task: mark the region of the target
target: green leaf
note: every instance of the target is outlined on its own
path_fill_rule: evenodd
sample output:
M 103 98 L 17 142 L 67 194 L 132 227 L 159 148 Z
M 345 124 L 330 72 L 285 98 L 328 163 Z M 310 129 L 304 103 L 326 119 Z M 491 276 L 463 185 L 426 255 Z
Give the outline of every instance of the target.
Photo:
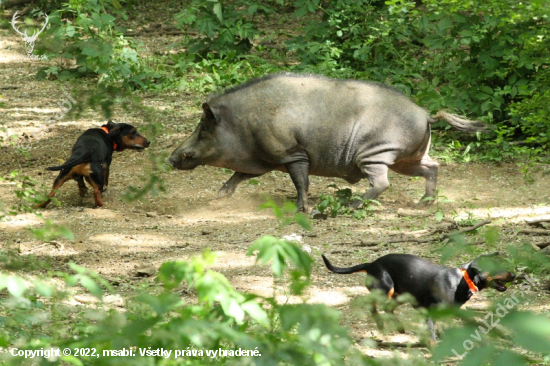
M 311 226 L 309 218 L 304 214 L 302 213 L 297 213 L 294 217 L 294 221 L 300 225 L 303 228 L 307 230 L 311 230 Z
M 72 275 L 74 276 L 70 276 L 66 277 L 66 285 L 69 287 L 75 286 L 78 282 L 79 280 L 78 275 Z
M 487 86 L 483 86 L 479 89 L 484 92 L 490 95 L 494 94 L 493 93 L 493 89 Z
M 225 296 L 221 299 L 220 303 L 223 309 L 225 314 L 234 318 L 237 323 L 242 323 L 244 319 L 245 313 L 241 306 L 234 298 L 228 298 Z
M 69 262 L 69 268 L 73 270 L 75 272 L 81 274 L 83 274 L 87 272 L 86 268 L 83 267 L 78 265 L 73 262 Z
M 65 32 L 68 37 L 73 37 L 75 33 L 76 30 L 75 27 L 71 26 L 67 26 L 65 29 Z
M 112 26 L 116 25 L 114 23 L 115 18 L 112 16 L 108 14 L 102 14 L 101 17 L 102 22 L 108 25 Z
M 515 312 L 503 316 L 501 324 L 507 327 L 514 332 L 513 335 L 514 342 L 524 348 L 533 352 L 546 353 L 550 348 L 550 319 L 542 315 L 535 314 L 528 312 Z
M 222 21 L 223 23 L 222 3 L 218 2 L 214 4 L 213 8 L 213 12 L 221 23 Z
M 264 264 L 271 260 L 272 262 L 272 269 L 276 277 L 281 277 L 286 266 L 290 263 L 294 265 L 300 270 L 304 271 L 304 272 L 308 278 L 310 276 L 312 260 L 302 249 L 293 243 L 290 243 L 272 236 L 264 236 L 254 242 L 246 254 L 250 256 L 253 252 L 258 251 L 257 260 Z
M 468 326 L 460 328 L 451 328 L 446 330 L 440 342 L 438 343 L 436 348 L 432 352 L 434 360 L 438 362 L 443 358 L 452 356 L 455 357 L 457 353 L 458 355 L 462 355 L 468 350 L 465 350 L 463 344 L 467 339 L 471 339 L 471 334 L 475 334 L 476 327 L 472 326 Z
M 452 21 L 451 17 L 447 16 L 446 16 L 438 22 L 438 27 L 440 30 L 444 30 L 448 29 L 452 27 Z
M 467 353 L 462 362 L 461 365 L 467 365 L 476 366 L 483 365 L 489 360 L 494 357 L 496 349 L 488 345 L 480 348 L 475 348 Z M 462 349 L 460 354 L 467 350 Z M 469 340 L 472 340 L 470 335 Z
M 35 288 L 40 295 L 44 297 L 51 297 L 53 293 L 53 288 L 50 286 L 42 282 L 38 281 L 37 280 L 34 285 Z
M 505 349 L 506 350 L 500 350 L 497 357 L 493 360 L 492 364 L 496 365 L 517 366 L 523 366 L 527 365 L 532 364 L 527 358 L 509 350 Z M 473 363 L 470 365 L 480 365 L 479 363 L 475 364 Z
M 265 326 L 268 325 L 268 316 L 265 310 L 254 300 L 249 301 L 245 302 L 241 305 L 242 308 L 249 316 L 260 324 Z
M 61 356 L 60 359 L 61 360 L 74 365 L 79 366 L 84 366 L 84 364 L 78 357 L 72 356 Z
M 97 298 L 100 299 L 102 298 L 102 290 L 101 288 L 93 279 L 86 275 L 80 275 L 80 281 L 81 285 L 85 288 L 93 295 Z
M 482 93 L 483 92 L 479 92 L 475 94 L 476 99 L 477 99 L 481 101 L 489 99 L 491 96 L 490 94 Z
M 25 291 L 26 290 L 26 286 L 24 282 L 19 278 L 18 277 L 10 276 L 7 280 L 7 288 L 11 295 L 15 297 L 21 297 Z

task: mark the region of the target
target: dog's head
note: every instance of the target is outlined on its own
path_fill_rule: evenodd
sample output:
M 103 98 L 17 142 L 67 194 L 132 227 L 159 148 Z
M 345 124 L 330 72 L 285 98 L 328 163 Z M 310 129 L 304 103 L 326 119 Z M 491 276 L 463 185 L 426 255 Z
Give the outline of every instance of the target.
M 143 136 L 138 133 L 136 128 L 130 124 L 122 123 L 116 123 L 112 121 L 108 121 L 107 125 L 102 125 L 108 129 L 108 138 L 116 144 L 116 151 L 120 152 L 126 149 L 132 149 L 138 151 L 142 151 L 150 145 L 150 141 L 149 141 Z
M 470 278 L 479 290 L 489 287 L 493 288 L 500 292 L 504 292 L 507 288 L 505 284 L 514 281 L 515 275 L 505 269 L 505 264 L 499 256 L 499 252 L 495 252 L 490 254 L 484 254 L 480 255 L 470 262 L 462 266 L 461 268 L 466 270 Z

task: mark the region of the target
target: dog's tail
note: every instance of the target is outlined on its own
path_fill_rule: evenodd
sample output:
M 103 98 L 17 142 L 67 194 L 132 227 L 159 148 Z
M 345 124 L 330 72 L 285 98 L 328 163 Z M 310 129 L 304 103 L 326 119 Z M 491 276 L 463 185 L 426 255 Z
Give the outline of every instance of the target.
M 350 267 L 344 268 L 334 267 L 324 255 L 322 255 L 323 260 L 327 268 L 331 271 L 335 273 L 342 274 L 349 274 L 359 272 L 367 272 L 367 267 L 368 267 L 370 263 L 366 263 Z
M 46 170 L 51 171 L 57 171 L 69 168 L 71 168 L 86 162 L 89 162 L 89 159 L 87 159 L 85 154 L 78 156 L 72 156 L 63 164 L 59 166 L 51 167 L 47 167 Z

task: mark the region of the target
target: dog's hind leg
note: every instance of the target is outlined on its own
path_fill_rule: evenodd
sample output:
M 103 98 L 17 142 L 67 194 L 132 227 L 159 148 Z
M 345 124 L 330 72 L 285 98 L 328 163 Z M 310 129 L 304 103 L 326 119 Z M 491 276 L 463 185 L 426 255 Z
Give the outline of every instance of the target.
M 373 276 L 377 280 L 368 288 L 374 290 L 376 289 L 381 290 L 391 299 L 394 293 L 394 285 L 393 281 L 388 273 L 382 270 L 378 270 L 377 268 L 372 268 L 369 274 Z M 371 307 L 371 312 L 379 330 L 383 331 L 384 327 L 384 323 L 382 318 L 377 310 L 377 304 L 373 303 Z
M 103 191 L 104 185 L 104 173 L 102 165 L 97 163 L 91 163 L 91 171 L 89 175 L 85 175 L 86 181 L 93 187 L 95 204 L 96 206 L 101 207 L 105 206 L 102 200 L 101 192 Z
M 109 163 L 103 163 L 102 165 L 103 169 L 104 179 L 104 186 L 102 190 L 102 192 L 106 191 L 108 187 L 109 182 L 109 178 L 110 168 Z
M 87 195 L 88 189 L 84 182 L 84 177 L 81 175 L 79 175 L 73 179 L 77 180 L 76 181 L 78 185 L 80 197 L 85 197 L 86 193 Z
M 53 184 L 51 192 L 48 195 L 49 198 L 44 202 L 41 204 L 34 206 L 37 208 L 44 208 L 51 202 L 51 198 L 55 196 L 56 192 L 67 180 L 71 179 L 72 174 L 71 173 L 71 169 L 65 169 L 61 170 L 58 176 L 55 180 Z

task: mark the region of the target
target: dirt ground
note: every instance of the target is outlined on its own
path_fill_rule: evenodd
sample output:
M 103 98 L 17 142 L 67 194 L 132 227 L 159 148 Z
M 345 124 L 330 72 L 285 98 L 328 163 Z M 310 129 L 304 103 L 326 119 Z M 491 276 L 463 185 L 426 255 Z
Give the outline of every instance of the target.
M 372 260 L 387 253 L 409 253 L 419 255 L 439 263 L 440 254 L 435 243 L 392 243 L 366 247 L 360 243 L 378 239 L 382 242 L 413 231 L 419 235 L 437 226 L 434 216 L 435 206 L 419 211 L 414 204 L 423 195 L 424 181 L 390 173 L 391 187 L 378 199 L 382 205 L 372 215 L 360 221 L 346 216 L 315 221 L 311 232 L 306 232 L 295 225 L 280 227 L 270 210 L 259 211 L 258 207 L 270 196 L 277 203 L 295 199 L 295 189 L 287 174 L 272 172 L 257 179 L 258 184 L 241 184 L 232 198 L 216 200 L 216 192 L 232 173 L 218 168 L 199 167 L 193 171 L 173 171 L 160 174 L 166 180 L 166 193 L 147 196 L 141 201 L 126 202 L 121 199 L 129 186 L 140 187 L 153 167 L 148 155 L 168 154 L 189 135 L 200 115 L 200 96 L 171 91 L 159 93 L 148 92 L 141 95 L 144 104 L 157 110 L 158 121 L 144 121 L 139 111 L 124 112 L 117 110 L 113 119 L 140 126 L 153 122 L 162 124 L 164 131 L 153 139 L 151 147 L 142 153 L 128 151 L 114 154 L 109 190 L 104 195 L 105 208 L 94 208 L 92 195 L 80 199 L 75 182 L 67 182 L 57 196 L 63 206 L 51 205 L 43 211 L 43 216 L 69 228 L 75 235 L 74 241 L 58 239 L 52 244 L 36 240 L 26 229 L 30 226 L 39 227 L 42 221 L 33 214 L 20 214 L 0 221 L 0 246 L 17 248 L 22 255 L 32 255 L 50 262 L 52 270 L 68 270 L 67 263 L 71 261 L 98 272 L 112 283 L 122 295 L 132 291 L 140 281 L 154 281 L 154 276 L 142 278 L 162 263 L 171 260 L 186 260 L 208 248 L 219 254 L 213 269 L 222 272 L 238 290 L 269 296 L 274 292 L 270 268 L 255 265 L 253 257 L 246 256 L 246 251 L 254 240 L 264 235 L 302 235 L 304 244 L 311 248 L 314 261 L 312 284 L 307 296 L 307 302 L 327 304 L 342 311 L 342 323 L 347 325 L 365 353 L 373 355 L 392 354 L 392 350 L 374 349 L 361 346 L 361 340 L 369 338 L 395 342 L 414 342 L 425 332 L 422 317 L 408 305 L 398 308 L 397 315 L 405 324 L 406 334 L 381 334 L 365 309 L 352 309 L 351 300 L 369 292 L 363 287 L 363 275 L 340 276 L 327 272 L 319 255 L 324 252 L 336 265 L 346 266 Z M 58 104 L 67 98 L 63 93 L 64 88 L 78 103 L 79 91 L 88 88 L 84 80 L 71 86 L 54 81 L 34 81 L 34 75 L 41 62 L 17 61 L 14 56 L 23 52 L 21 39 L 7 30 L 0 30 L 0 98 L 4 105 L 0 110 L 0 123 L 16 136 L 16 144 L 24 143 L 30 155 L 26 157 L 5 141 L 0 148 L 0 176 L 6 177 L 13 169 L 49 188 L 56 175 L 43 169 L 63 162 L 69 156 L 72 145 L 83 131 L 106 122 L 99 114 L 87 109 L 78 121 L 67 117 L 47 127 L 45 122 L 61 109 Z M 447 219 L 463 224 L 489 218 L 500 231 L 500 239 L 489 249 L 477 234 L 473 240 L 479 253 L 518 244 L 548 242 L 548 237 L 517 235 L 517 230 L 529 228 L 522 219 L 550 214 L 550 177 L 547 166 L 533 172 L 534 183 L 527 184 L 517 164 L 441 164 L 438 186 L 440 195 L 453 201 L 438 205 Z M 331 183 L 343 188 L 349 185 L 343 180 L 311 176 L 310 199 L 314 204 L 320 194 L 332 192 Z M 0 200 L 8 207 L 17 204 L 14 182 L 0 181 Z M 522 306 L 528 309 L 547 313 L 550 309 L 548 292 L 540 291 L 534 301 Z M 483 309 L 489 297 L 506 296 L 488 289 L 476 295 L 466 306 Z M 471 260 L 471 254 L 455 257 L 447 265 L 452 266 Z M 369 182 L 363 181 L 350 188 L 364 192 Z M 285 292 L 277 287 L 276 292 L 284 302 Z M 86 304 L 86 295 L 80 294 L 79 300 Z

